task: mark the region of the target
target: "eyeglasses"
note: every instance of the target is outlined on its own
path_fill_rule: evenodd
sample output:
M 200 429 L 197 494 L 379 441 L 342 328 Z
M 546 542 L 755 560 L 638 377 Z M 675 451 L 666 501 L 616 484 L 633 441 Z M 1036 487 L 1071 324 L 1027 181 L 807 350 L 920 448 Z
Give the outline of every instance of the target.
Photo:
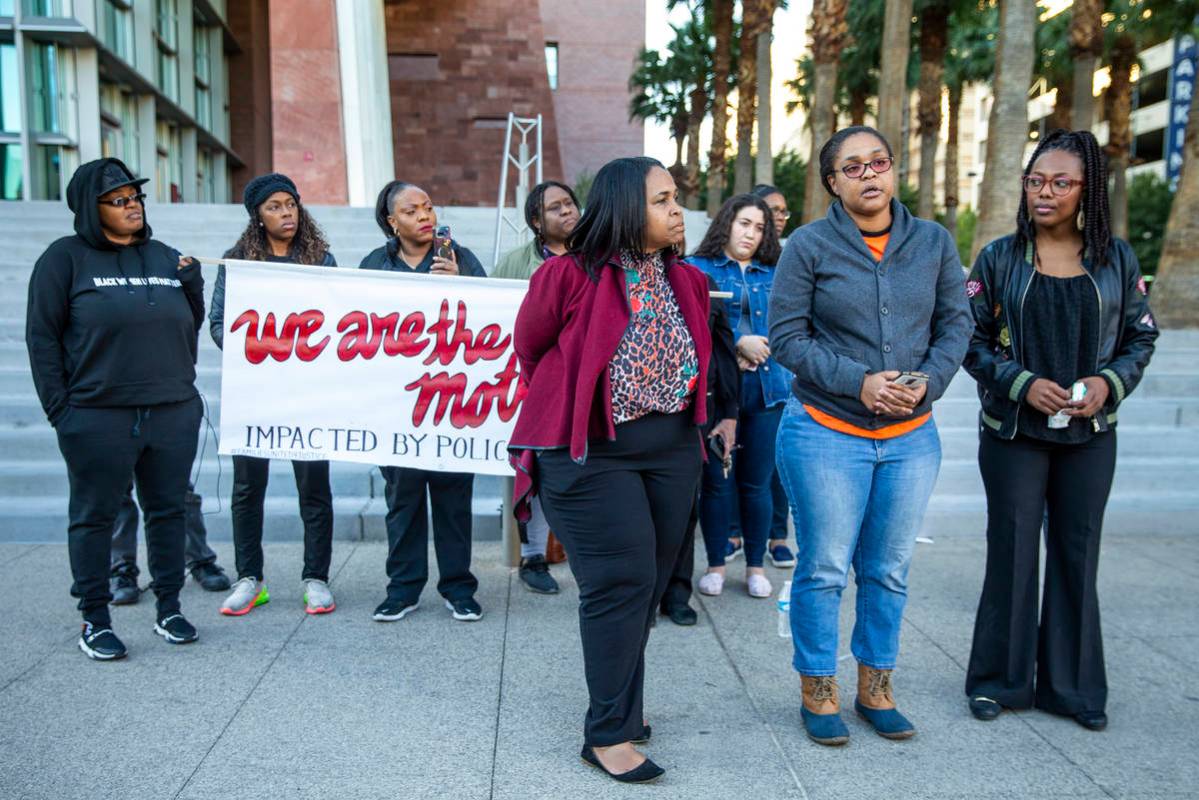
M 773 209 L 772 212 L 772 216 L 777 219 L 788 220 L 791 216 L 791 211 L 784 209 Z
M 98 200 L 99 203 L 109 205 L 119 209 L 124 208 L 132 203 L 143 206 L 146 195 L 141 193 L 137 194 L 117 197 L 110 200 Z
M 851 162 L 840 169 L 846 177 L 852 179 L 862 178 L 868 165 L 875 174 L 881 174 L 890 170 L 893 162 L 893 157 L 880 157 L 864 163 L 860 162 Z
M 1082 186 L 1085 181 L 1061 177 L 1056 177 L 1048 181 L 1052 196 L 1064 196 L 1070 193 L 1074 186 Z M 1040 192 L 1047 182 L 1043 177 L 1036 175 L 1022 176 L 1022 182 L 1026 193 L 1035 193 Z

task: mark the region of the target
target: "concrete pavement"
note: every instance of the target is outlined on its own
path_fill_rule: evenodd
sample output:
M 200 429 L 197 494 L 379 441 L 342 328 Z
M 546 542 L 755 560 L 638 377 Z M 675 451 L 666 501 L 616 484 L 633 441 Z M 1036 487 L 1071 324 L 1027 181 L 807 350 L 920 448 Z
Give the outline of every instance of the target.
M 183 608 L 201 632 L 197 645 L 170 647 L 152 633 L 153 601 L 114 610 L 114 626 L 131 650 L 125 663 L 92 663 L 75 648 L 78 618 L 70 598 L 66 549 L 61 544 L 0 544 L 0 585 L 5 586 L 0 659 L 0 797 L 6 798 L 329 798 L 829 798 L 1185 798 L 1199 795 L 1199 763 L 1194 750 L 1199 701 L 1192 665 L 1199 661 L 1199 536 L 1124 536 L 1114 533 L 1103 544 L 1100 587 L 1110 686 L 1109 730 L 1099 734 L 1039 712 L 1008 713 L 986 725 L 968 715 L 962 686 L 985 551 L 980 536 L 947 536 L 919 547 L 913 567 L 897 688 L 899 703 L 920 729 L 915 740 L 897 743 L 880 739 L 850 713 L 851 744 L 836 750 L 808 742 L 800 724 L 797 678 L 789 666 L 790 642 L 777 637 L 775 604 L 744 595 L 741 564 L 733 564 L 724 597 L 695 599 L 700 625 L 678 629 L 663 618 L 650 640 L 646 708 L 655 733 L 647 752 L 669 771 L 654 787 L 621 787 L 578 761 L 585 696 L 577 629 L 575 586 L 566 567 L 553 568 L 565 591 L 557 597 L 532 596 L 500 562 L 497 542 L 475 547 L 484 620 L 471 624 L 453 622 L 430 585 L 418 612 L 396 624 L 375 623 L 369 613 L 382 597 L 384 546 L 374 542 L 336 542 L 332 582 L 339 610 L 321 618 L 302 613 L 299 543 L 268 543 L 266 563 L 272 602 L 237 620 L 218 616 L 219 598 L 187 583 Z M 856 676 L 848 648 L 852 589 L 844 600 L 841 683 L 852 690 Z M 223 563 L 232 565 L 230 544 L 216 544 Z M 776 588 L 787 574 L 770 568 Z

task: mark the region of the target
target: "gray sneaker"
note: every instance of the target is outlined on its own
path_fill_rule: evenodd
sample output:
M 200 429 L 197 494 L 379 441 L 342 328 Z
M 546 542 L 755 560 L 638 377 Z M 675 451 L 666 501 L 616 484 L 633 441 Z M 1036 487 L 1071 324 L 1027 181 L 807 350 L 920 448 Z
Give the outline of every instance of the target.
M 306 605 L 306 614 L 323 614 L 331 612 L 336 608 L 333 596 L 326 581 L 314 579 L 304 580 L 305 591 L 304 598 Z
M 270 596 L 263 582 L 251 577 L 240 579 L 233 584 L 232 591 L 220 608 L 220 613 L 224 615 L 235 616 L 245 615 L 258 606 L 269 602 Z

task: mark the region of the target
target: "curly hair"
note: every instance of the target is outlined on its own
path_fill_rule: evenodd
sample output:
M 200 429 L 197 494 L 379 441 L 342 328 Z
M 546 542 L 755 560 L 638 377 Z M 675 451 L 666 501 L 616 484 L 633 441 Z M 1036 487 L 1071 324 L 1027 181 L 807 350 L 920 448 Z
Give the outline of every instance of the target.
M 1064 151 L 1076 155 L 1083 164 L 1083 191 L 1079 206 L 1083 219 L 1082 237 L 1083 245 L 1080 255 L 1089 256 L 1095 267 L 1107 264 L 1108 252 L 1112 242 L 1107 180 L 1106 158 L 1093 133 L 1084 130 L 1076 131 L 1056 129 L 1045 136 L 1035 149 L 1021 176 L 1028 176 L 1036 162 L 1043 154 L 1052 151 Z M 1021 252 L 1031 243 L 1035 249 L 1036 227 L 1028 212 L 1026 197 L 1022 196 L 1017 213 L 1017 228 L 1015 238 L 1016 251 Z
M 303 205 L 297 202 L 297 225 L 295 235 L 289 244 L 288 255 L 295 263 L 306 265 L 320 265 L 329 249 L 329 245 L 322 230 Z M 234 246 L 225 257 L 255 261 L 262 261 L 273 253 L 265 228 L 262 224 L 259 212 L 255 209 L 247 226 Z
M 763 213 L 763 238 L 753 256 L 759 263 L 769 266 L 775 265 L 781 254 L 781 248 L 772 219 L 772 211 L 762 198 L 754 194 L 745 193 L 732 197 L 723 204 L 709 227 L 702 241 L 693 254 L 698 257 L 719 258 L 724 254 L 724 249 L 730 238 L 732 226 L 739 212 L 747 207 L 755 207 Z

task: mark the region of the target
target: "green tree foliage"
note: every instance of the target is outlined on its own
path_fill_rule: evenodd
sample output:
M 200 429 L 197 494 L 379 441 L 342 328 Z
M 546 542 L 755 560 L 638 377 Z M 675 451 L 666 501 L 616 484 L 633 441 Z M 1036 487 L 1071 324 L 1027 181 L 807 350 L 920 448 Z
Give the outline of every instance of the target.
M 1154 173 L 1142 173 L 1135 176 L 1130 183 L 1129 194 L 1129 239 L 1144 274 L 1155 275 L 1162 247 L 1162 241 L 1173 198 L 1165 181 Z

